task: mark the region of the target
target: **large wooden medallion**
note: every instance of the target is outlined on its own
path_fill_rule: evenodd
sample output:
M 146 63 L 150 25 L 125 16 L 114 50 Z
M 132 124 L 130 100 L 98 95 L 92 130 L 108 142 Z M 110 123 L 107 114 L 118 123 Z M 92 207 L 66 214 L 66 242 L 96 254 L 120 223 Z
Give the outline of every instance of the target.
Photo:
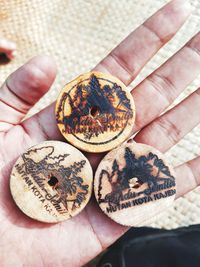
M 175 178 L 173 169 L 166 162 L 162 154 L 152 147 L 142 144 L 130 143 L 126 143 L 108 153 L 101 162 L 98 167 L 95 175 L 94 186 L 95 195 L 98 203 L 102 210 L 111 218 L 115 221 L 121 224 L 131 226 L 139 226 L 144 225 L 153 218 L 172 204 L 175 197 L 176 190 L 175 187 Z
M 92 169 L 89 162 L 82 153 L 72 146 L 62 142 L 54 141 L 47 141 L 31 148 L 18 159 L 11 173 L 10 186 L 12 196 L 18 206 L 25 214 L 34 219 L 44 222 L 52 223 L 62 221 L 78 214 L 87 204 L 91 196 L 93 176 Z
M 110 75 L 97 72 L 90 72 L 79 77 L 65 86 L 59 95 L 56 106 L 56 119 L 60 130 L 66 140 L 82 150 L 90 152 L 102 152 L 110 150 L 122 143 L 127 139 L 132 129 L 135 119 L 135 108 L 133 98 L 123 83 L 114 77 Z

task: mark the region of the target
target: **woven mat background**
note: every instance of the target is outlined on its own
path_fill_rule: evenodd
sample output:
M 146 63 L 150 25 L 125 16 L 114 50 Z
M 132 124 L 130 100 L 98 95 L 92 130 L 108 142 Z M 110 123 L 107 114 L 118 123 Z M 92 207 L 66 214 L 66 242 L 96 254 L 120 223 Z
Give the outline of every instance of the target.
M 10 39 L 16 42 L 18 47 L 18 53 L 15 59 L 10 63 L 0 67 L 0 82 L 2 83 L 7 76 L 30 58 L 36 55 L 44 53 L 52 56 L 57 63 L 58 69 L 58 74 L 56 80 L 48 94 L 31 110 L 30 115 L 41 109 L 53 101 L 64 84 L 80 74 L 88 71 L 94 66 L 116 45 L 134 29 L 159 8 L 167 2 L 166 0 L 75 0 L 0 0 L 0 35 Z M 175 202 L 174 206 L 170 209 L 156 222 L 152 225 L 159 227 L 172 228 L 185 225 L 200 223 L 200 187 Z M 134 85 L 168 58 L 176 51 L 199 30 L 200 22 L 200 0 L 190 0 L 194 8 L 193 14 L 186 23 L 173 40 L 161 50 L 145 68 L 133 84 Z M 172 149 L 167 154 L 168 159 L 173 165 L 177 165 L 200 154 L 200 127 L 197 127 Z M 193 84 L 189 86 L 176 102 L 182 99 L 200 85 L 200 76 Z

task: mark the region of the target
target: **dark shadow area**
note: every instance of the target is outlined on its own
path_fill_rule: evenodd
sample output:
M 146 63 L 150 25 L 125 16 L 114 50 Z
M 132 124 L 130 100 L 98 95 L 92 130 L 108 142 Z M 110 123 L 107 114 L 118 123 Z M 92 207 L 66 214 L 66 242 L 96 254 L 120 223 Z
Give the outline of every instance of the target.
M 0 65 L 4 65 L 8 64 L 11 60 L 9 59 L 5 53 L 0 53 Z
M 57 185 L 58 181 L 58 180 L 55 176 L 51 176 L 48 182 L 49 185 L 53 187 L 55 187 Z
M 106 267 L 160 267 L 200 267 L 200 225 L 191 225 L 193 226 L 179 228 L 172 230 L 159 229 L 146 227 L 136 228 L 132 228 L 102 255 L 99 262 L 92 265 L 87 265 L 85 266 Z

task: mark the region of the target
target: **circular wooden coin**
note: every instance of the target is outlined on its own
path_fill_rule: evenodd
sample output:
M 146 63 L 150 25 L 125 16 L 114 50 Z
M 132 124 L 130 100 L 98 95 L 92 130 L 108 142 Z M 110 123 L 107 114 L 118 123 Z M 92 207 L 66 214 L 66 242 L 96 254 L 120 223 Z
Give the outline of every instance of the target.
M 115 221 L 123 225 L 132 226 L 139 226 L 143 225 L 171 205 L 175 197 L 176 190 L 175 187 L 175 178 L 173 169 L 166 162 L 163 155 L 154 148 L 147 145 L 134 143 L 126 143 L 109 152 L 100 163 L 95 174 L 94 187 L 95 195 L 98 203 L 103 212 Z
M 65 86 L 59 96 L 56 105 L 56 118 L 59 129 L 67 141 L 84 151 L 93 152 L 102 152 L 110 150 L 122 143 L 128 138 L 133 126 L 135 119 L 135 108 L 133 98 L 123 83 L 116 78 L 110 75 L 97 72 L 91 72 L 80 76 Z
M 86 205 L 91 197 L 93 176 L 92 169 L 89 162 L 83 154 L 71 145 L 62 142 L 54 141 L 46 141 L 27 150 L 17 161 L 11 172 L 10 187 L 13 198 L 20 209 L 28 216 L 39 221 L 51 223 L 63 221 L 78 214 Z

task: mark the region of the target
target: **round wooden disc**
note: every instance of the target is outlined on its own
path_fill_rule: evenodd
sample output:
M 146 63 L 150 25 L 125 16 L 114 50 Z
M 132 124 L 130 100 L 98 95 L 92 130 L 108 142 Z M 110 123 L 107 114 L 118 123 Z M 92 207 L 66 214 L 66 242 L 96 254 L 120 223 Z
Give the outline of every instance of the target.
M 175 197 L 176 190 L 175 187 L 175 178 L 173 169 L 166 162 L 163 155 L 155 149 L 147 145 L 134 143 L 126 143 L 109 152 L 100 163 L 95 174 L 94 187 L 95 194 L 98 204 L 104 212 L 106 214 L 115 221 L 123 225 L 132 226 L 139 226 L 143 225 L 171 205 Z
M 13 198 L 20 209 L 28 216 L 39 221 L 51 223 L 63 221 L 78 214 L 86 205 L 91 197 L 93 176 L 92 169 L 89 162 L 83 154 L 71 145 L 62 142 L 54 141 L 46 141 L 27 150 L 17 161 L 11 172 L 10 187 Z
M 93 152 L 102 152 L 110 150 L 122 143 L 128 138 L 133 126 L 135 119 L 135 108 L 133 98 L 123 83 L 116 78 L 110 75 L 97 72 L 91 72 L 80 76 L 65 86 L 59 96 L 56 105 L 56 118 L 59 129 L 67 141 L 84 151 Z

